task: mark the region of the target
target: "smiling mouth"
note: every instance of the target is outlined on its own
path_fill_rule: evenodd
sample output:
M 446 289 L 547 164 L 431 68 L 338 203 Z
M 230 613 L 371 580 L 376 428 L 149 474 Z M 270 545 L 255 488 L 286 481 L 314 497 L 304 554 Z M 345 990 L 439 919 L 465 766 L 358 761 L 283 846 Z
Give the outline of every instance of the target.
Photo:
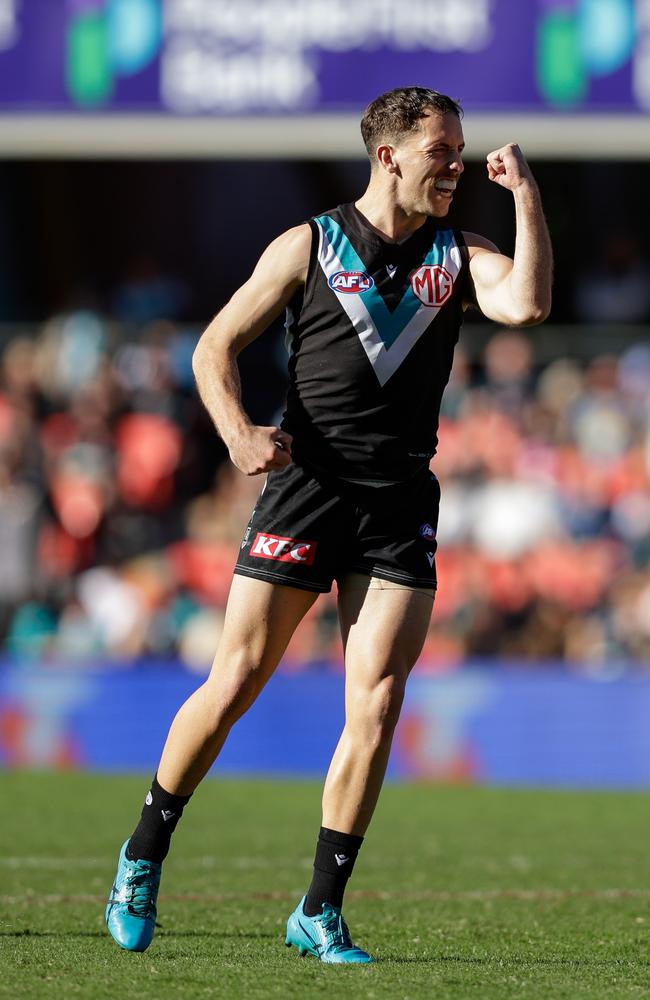
M 457 182 L 454 180 L 446 178 L 439 178 L 434 182 L 434 186 L 436 193 L 450 199 L 452 198 L 457 186 Z

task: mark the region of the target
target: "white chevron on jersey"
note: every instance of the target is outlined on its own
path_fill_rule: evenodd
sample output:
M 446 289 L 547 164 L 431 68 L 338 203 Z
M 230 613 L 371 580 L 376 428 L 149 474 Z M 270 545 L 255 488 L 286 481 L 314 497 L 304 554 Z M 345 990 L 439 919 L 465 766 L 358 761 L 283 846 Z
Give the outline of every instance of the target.
M 393 376 L 414 346 L 439 313 L 441 306 L 421 305 L 406 324 L 397 338 L 390 347 L 386 347 L 374 321 L 360 294 L 351 294 L 337 291 L 334 287 L 333 291 L 355 330 L 379 382 L 383 386 Z M 318 261 L 327 279 L 346 269 L 334 249 L 322 224 L 316 219 L 319 232 Z M 462 254 L 455 239 L 450 232 L 450 242 L 445 248 L 441 262 L 454 281 L 462 268 Z

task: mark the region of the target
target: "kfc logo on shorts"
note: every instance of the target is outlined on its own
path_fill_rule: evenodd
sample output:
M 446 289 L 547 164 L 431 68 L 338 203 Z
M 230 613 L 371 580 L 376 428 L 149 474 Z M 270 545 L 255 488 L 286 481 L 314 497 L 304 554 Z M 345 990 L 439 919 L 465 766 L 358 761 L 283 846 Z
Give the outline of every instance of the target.
M 415 295 L 424 305 L 432 307 L 440 307 L 448 300 L 453 290 L 453 279 L 450 273 L 441 265 L 424 265 L 411 275 L 411 286 Z
M 425 523 L 420 526 L 419 531 L 420 536 L 424 539 L 429 540 L 436 538 L 436 531 L 429 523 Z
M 330 277 L 328 281 L 329 286 L 337 293 L 356 294 L 366 291 L 374 285 L 374 281 L 372 277 L 365 272 L 359 271 L 339 271 Z
M 276 560 L 289 563 L 299 563 L 307 565 L 313 565 L 317 542 L 299 540 L 258 532 L 253 542 L 250 555 L 259 558 Z

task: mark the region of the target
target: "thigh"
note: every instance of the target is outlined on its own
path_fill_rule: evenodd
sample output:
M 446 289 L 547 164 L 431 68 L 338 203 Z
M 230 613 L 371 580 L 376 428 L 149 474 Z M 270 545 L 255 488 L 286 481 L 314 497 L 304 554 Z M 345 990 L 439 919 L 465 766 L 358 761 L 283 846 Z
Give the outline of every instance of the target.
M 237 674 L 256 674 L 262 680 L 268 679 L 280 660 L 297 626 L 316 600 L 317 593 L 235 575 L 230 590 L 222 633 L 208 683 L 222 680 L 225 676 Z
M 394 584 L 368 576 L 364 577 L 353 574 L 339 582 L 339 615 L 345 651 L 346 674 L 349 681 L 371 686 L 385 677 L 394 676 L 405 681 L 420 654 L 428 631 L 433 606 L 434 594 L 433 589 Z

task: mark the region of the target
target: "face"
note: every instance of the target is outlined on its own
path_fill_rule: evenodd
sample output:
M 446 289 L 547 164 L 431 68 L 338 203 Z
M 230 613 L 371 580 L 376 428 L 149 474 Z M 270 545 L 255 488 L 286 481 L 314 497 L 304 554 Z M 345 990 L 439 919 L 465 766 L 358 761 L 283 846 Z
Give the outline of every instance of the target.
M 398 180 L 397 195 L 399 205 L 405 212 L 442 217 L 448 213 L 456 186 L 463 170 L 462 155 L 464 140 L 460 121 L 454 113 L 443 114 L 431 113 L 420 120 L 418 129 L 408 134 L 393 145 L 393 160 Z

